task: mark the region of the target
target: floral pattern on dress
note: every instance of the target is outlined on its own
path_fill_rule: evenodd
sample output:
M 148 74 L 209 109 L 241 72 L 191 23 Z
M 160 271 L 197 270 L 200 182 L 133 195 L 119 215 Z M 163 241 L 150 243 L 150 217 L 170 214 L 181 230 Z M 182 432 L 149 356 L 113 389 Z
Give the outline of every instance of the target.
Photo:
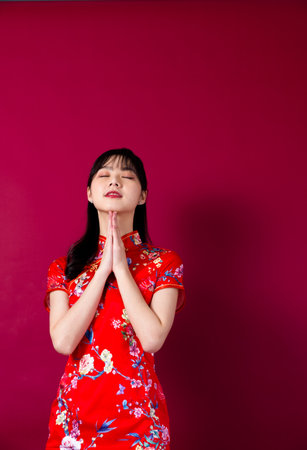
M 155 370 L 154 354 L 144 351 L 130 321 L 118 288 L 115 276 L 112 272 L 106 282 L 104 290 L 93 319 L 80 342 L 68 359 L 58 387 L 57 394 L 52 404 L 49 422 L 49 432 L 46 449 L 61 449 L 84 450 L 91 448 L 106 448 L 114 446 L 124 449 L 169 450 L 170 440 L 168 412 L 164 393 Z M 185 303 L 185 293 L 183 283 L 183 264 L 178 254 L 171 250 L 158 248 L 142 242 L 136 230 L 121 237 L 126 249 L 128 266 L 148 306 L 156 290 L 166 287 L 177 287 L 182 297 L 177 309 L 181 309 Z M 48 295 L 51 291 L 59 289 L 65 290 L 69 297 L 69 307 L 73 306 L 78 300 L 91 280 L 100 262 L 106 237 L 100 235 L 98 250 L 93 264 L 85 269 L 76 279 L 68 281 L 65 276 L 66 256 L 52 261 L 48 270 L 46 295 L 44 301 L 45 307 L 49 313 Z

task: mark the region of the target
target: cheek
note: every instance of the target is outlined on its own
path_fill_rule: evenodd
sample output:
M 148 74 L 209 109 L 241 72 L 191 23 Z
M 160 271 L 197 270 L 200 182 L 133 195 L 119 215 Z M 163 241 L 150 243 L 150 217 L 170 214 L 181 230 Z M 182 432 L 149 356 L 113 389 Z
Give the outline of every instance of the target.
M 132 192 L 131 198 L 132 197 L 133 199 L 137 199 L 138 200 L 141 194 L 141 188 L 137 186 L 135 186 Z
M 108 183 L 109 178 L 107 177 L 98 177 L 93 180 L 92 184 L 94 188 L 98 188 L 98 189 L 102 186 L 103 186 Z
M 100 182 L 97 182 L 93 181 L 92 183 L 91 190 L 93 197 L 98 196 L 96 195 L 101 196 L 101 193 L 105 191 L 105 189 L 104 184 L 103 184 L 100 179 Z

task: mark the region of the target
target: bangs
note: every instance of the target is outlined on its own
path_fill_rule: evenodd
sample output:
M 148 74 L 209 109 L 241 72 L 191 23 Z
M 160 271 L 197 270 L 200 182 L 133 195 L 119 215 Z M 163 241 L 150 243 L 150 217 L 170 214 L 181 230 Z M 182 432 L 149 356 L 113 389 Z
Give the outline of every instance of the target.
M 133 162 L 129 156 L 127 155 L 119 154 L 121 155 L 116 155 L 112 154 L 107 160 L 102 163 L 101 168 L 106 165 L 110 162 L 113 162 L 117 160 L 118 158 L 121 170 L 128 169 L 132 170 L 136 175 L 137 173 L 136 168 Z

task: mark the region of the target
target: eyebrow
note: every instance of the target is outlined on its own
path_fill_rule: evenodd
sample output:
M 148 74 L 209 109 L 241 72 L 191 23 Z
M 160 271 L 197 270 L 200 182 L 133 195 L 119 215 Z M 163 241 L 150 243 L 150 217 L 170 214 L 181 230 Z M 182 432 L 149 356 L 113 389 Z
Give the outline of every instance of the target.
M 121 170 L 124 171 L 131 171 L 135 173 L 136 175 L 136 173 L 135 169 L 131 167 L 125 166 L 126 167 L 121 167 Z M 102 167 L 98 170 L 107 169 L 112 170 L 114 169 L 110 166 L 104 166 Z

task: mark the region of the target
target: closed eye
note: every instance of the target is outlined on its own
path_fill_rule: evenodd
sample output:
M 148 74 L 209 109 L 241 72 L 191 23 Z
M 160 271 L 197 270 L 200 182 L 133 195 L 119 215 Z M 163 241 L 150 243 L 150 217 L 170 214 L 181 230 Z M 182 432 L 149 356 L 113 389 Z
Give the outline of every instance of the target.
M 107 177 L 110 175 L 101 175 L 98 177 Z M 124 177 L 122 178 L 134 179 L 134 177 Z

